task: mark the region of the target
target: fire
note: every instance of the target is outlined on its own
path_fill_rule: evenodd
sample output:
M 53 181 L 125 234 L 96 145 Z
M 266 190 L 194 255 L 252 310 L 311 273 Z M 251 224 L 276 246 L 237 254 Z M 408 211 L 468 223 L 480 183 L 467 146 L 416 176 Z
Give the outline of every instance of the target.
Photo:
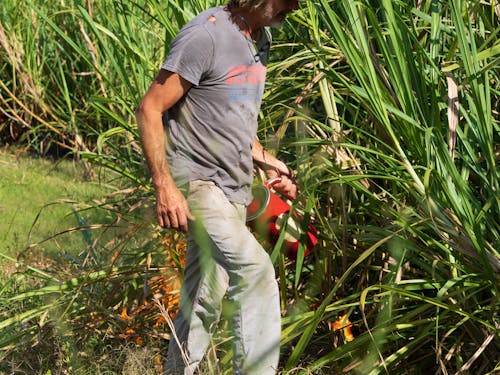
M 120 320 L 126 323 L 126 327 L 118 336 L 123 339 L 132 340 L 137 344 L 141 345 L 143 341 L 141 334 L 145 325 L 155 331 L 158 330 L 160 336 L 163 336 L 166 329 L 167 323 L 165 319 L 153 301 L 152 296 L 156 297 L 167 310 L 172 320 L 179 309 L 181 280 L 179 268 L 184 266 L 185 258 L 186 241 L 184 237 L 176 233 L 159 239 L 161 246 L 165 248 L 167 253 L 167 258 L 165 262 L 165 266 L 160 274 L 149 278 L 146 282 L 149 297 L 144 299 L 142 303 L 136 303 L 130 307 L 123 306 L 119 315 Z
M 352 332 L 352 328 L 353 324 L 350 322 L 349 317 L 347 311 L 345 314 L 339 317 L 337 321 L 333 322 L 329 322 L 330 330 L 333 332 L 340 332 L 343 336 L 346 342 L 350 342 L 354 340 L 355 336 Z

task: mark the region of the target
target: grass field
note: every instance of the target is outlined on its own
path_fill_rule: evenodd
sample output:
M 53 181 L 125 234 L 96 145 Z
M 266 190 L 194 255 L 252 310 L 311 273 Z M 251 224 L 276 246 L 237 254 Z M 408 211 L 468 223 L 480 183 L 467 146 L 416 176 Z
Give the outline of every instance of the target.
M 100 199 L 111 190 L 108 186 L 95 177 L 91 179 L 87 176 L 83 165 L 70 161 L 52 161 L 48 159 L 36 158 L 7 149 L 0 149 L 0 217 L 0 253 L 10 256 L 16 256 L 30 244 L 42 242 L 37 248 L 37 252 L 46 254 L 55 255 L 59 253 L 77 254 L 83 246 L 87 240 L 82 231 L 82 236 L 64 236 L 64 247 L 60 242 L 61 236 L 45 242 L 43 241 L 66 229 L 79 226 L 87 222 L 95 223 L 107 219 L 102 214 L 95 210 L 85 210 L 89 203 Z
M 20 259 L 20 264 L 29 265 L 35 274 L 48 272 L 54 277 L 70 277 L 80 265 L 85 253 L 93 247 L 93 243 L 118 234 L 113 228 L 100 237 L 99 230 L 81 230 L 87 225 L 107 224 L 112 221 L 111 214 L 107 208 L 100 209 L 104 202 L 109 202 L 110 193 L 116 192 L 119 183 L 111 178 L 108 170 L 104 179 L 94 167 L 94 176 L 89 177 L 86 168 L 82 162 L 34 157 L 10 148 L 0 148 L 0 267 L 0 301 L 14 298 L 39 279 L 22 273 L 27 269 L 14 260 Z M 44 332 L 57 332 L 58 339 L 53 339 L 24 343 L 27 348 L 35 346 L 35 350 L 28 349 L 24 355 L 15 355 L 17 350 L 5 343 L 6 335 L 0 335 L 4 351 L 0 353 L 0 375 L 10 373 L 27 373 L 28 369 L 34 373 L 57 373 L 100 374 L 154 374 L 159 363 L 158 354 L 166 346 L 158 340 L 150 340 L 147 345 L 140 345 L 117 338 L 111 350 L 98 339 L 87 339 L 83 349 L 74 351 L 74 334 L 67 325 L 44 327 Z M 92 357 L 92 364 L 87 361 L 88 355 Z M 43 301 L 52 301 L 51 296 Z

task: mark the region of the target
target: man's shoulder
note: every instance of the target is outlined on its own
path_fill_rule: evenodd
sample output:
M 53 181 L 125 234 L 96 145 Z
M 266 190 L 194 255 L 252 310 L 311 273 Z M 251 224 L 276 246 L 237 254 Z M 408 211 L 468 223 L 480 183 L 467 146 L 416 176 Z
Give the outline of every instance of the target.
M 192 27 L 197 26 L 204 26 L 215 23 L 214 21 L 218 21 L 224 19 L 225 13 L 223 6 L 217 6 L 205 10 L 198 14 L 189 21 L 183 28 L 183 29 Z
M 189 39 L 194 38 L 199 39 L 214 38 L 218 39 L 217 35 L 221 33 L 227 33 L 228 29 L 228 17 L 227 13 L 222 6 L 210 8 L 200 13 L 183 26 L 177 35 L 177 39 Z

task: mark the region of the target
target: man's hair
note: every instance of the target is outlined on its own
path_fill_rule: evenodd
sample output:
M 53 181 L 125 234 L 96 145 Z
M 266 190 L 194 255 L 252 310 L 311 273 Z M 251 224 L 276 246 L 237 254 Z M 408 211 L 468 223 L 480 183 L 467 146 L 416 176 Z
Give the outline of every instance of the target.
M 234 8 L 239 7 L 247 9 L 255 9 L 260 7 L 268 1 L 266 0 L 229 0 L 227 4 L 228 8 Z

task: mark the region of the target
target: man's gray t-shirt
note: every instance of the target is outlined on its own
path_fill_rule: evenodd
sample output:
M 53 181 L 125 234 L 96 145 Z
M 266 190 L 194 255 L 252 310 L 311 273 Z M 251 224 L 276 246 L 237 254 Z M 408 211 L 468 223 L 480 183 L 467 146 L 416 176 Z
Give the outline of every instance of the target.
M 204 11 L 183 27 L 172 43 L 170 51 L 162 68 L 177 73 L 193 85 L 184 97 L 166 113 L 165 128 L 168 142 L 167 153 L 172 174 L 178 185 L 184 185 L 190 181 L 198 179 L 212 181 L 222 189 L 230 201 L 248 204 L 251 198 L 250 189 L 253 178 L 253 164 L 251 152 L 252 145 L 256 135 L 258 114 L 264 89 L 267 59 L 270 45 L 270 35 L 266 29 L 257 43 L 248 40 L 231 18 L 230 12 L 221 6 Z

